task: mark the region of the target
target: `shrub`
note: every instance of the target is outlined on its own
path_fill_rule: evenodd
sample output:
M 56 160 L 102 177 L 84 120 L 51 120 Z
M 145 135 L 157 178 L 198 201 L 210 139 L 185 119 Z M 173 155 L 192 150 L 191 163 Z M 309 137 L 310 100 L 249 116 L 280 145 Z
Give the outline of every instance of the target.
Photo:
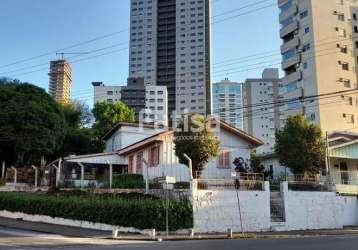
M 123 174 L 113 178 L 112 183 L 112 188 L 125 189 L 140 189 L 145 188 L 145 182 L 142 175 L 136 174 Z M 104 189 L 105 188 L 109 188 L 109 181 L 105 181 L 103 184 Z
M 21 212 L 34 215 L 44 215 L 68 219 L 89 221 L 91 222 L 108 224 L 126 227 L 133 227 L 139 229 L 149 229 L 154 228 L 158 230 L 165 230 L 165 217 L 166 205 L 165 200 L 141 194 L 122 194 L 92 195 L 79 195 L 81 196 L 63 194 L 55 195 L 20 193 L 0 192 L 0 210 L 5 210 L 13 212 Z M 189 201 L 183 201 L 179 202 L 171 199 L 169 210 L 169 214 L 170 230 L 175 230 L 189 228 L 193 227 L 192 207 Z
M 5 186 L 6 182 L 5 179 L 0 179 L 0 187 L 3 186 Z

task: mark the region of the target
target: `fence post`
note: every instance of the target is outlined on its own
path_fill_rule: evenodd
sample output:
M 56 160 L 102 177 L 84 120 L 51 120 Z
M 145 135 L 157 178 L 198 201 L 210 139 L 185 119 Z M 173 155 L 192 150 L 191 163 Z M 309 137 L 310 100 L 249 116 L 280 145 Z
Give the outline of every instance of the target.
M 5 161 L 3 161 L 2 164 L 2 176 L 1 174 L 2 179 L 6 180 L 4 179 L 6 179 L 5 172 Z
M 14 172 L 14 185 L 18 184 L 17 183 L 17 169 L 15 167 L 11 166 L 11 168 Z
M 37 189 L 38 185 L 38 168 L 33 165 L 32 166 L 32 167 L 35 171 L 35 183 L 34 184 Z

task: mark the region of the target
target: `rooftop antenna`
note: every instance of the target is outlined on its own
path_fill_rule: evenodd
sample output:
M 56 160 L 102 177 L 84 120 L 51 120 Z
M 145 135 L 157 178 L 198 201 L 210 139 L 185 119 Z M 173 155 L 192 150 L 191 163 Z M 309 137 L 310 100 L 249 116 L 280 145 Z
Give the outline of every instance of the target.
M 57 52 L 56 55 L 60 55 L 62 60 L 63 60 L 65 55 L 72 54 L 80 55 L 89 54 L 89 52 L 66 52 L 68 53 L 64 52 Z

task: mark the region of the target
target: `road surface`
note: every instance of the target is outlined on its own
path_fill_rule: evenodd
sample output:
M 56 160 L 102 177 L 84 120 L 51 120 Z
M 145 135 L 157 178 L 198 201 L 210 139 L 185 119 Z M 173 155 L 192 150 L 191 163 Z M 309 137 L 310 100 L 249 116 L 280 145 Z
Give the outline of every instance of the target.
M 27 231 L 17 230 L 0 227 L 0 250 L 32 250 L 36 249 L 69 250 L 116 250 L 120 249 L 157 250 L 177 250 L 181 249 L 210 250 L 229 250 L 233 249 L 254 250 L 339 250 L 358 250 L 358 236 L 336 236 L 281 239 L 253 239 L 237 240 L 189 241 L 159 242 L 131 242 L 97 239 L 87 239 L 71 238 L 55 235 L 44 234 Z

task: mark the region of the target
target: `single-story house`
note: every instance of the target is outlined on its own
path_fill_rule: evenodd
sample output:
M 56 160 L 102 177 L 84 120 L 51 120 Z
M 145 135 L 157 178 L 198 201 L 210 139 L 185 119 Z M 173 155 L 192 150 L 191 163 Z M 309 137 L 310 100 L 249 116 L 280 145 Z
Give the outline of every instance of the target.
M 150 179 L 163 176 L 171 176 L 175 177 L 177 181 L 184 182 L 189 181 L 189 170 L 187 166 L 179 163 L 177 156 L 175 154 L 174 131 L 167 128 L 159 128 L 149 125 L 142 126 L 137 124 L 127 123 L 119 123 L 105 135 L 106 145 L 105 153 L 77 156 L 70 156 L 64 159 L 65 164 L 69 164 L 70 166 L 83 165 L 87 167 L 95 166 L 104 167 L 110 164 L 117 169 L 117 173 L 135 173 L 142 174 Z M 234 160 L 239 157 L 247 163 L 250 159 L 250 154 L 251 150 L 263 144 L 263 142 L 241 130 L 233 127 L 225 122 L 219 121 L 218 127 L 215 131 L 216 135 L 220 141 L 220 152 L 219 156 L 208 163 L 201 177 L 204 179 L 213 179 L 230 178 L 235 170 Z M 72 177 L 80 178 L 80 174 L 77 174 Z M 74 172 L 78 173 L 78 167 Z

